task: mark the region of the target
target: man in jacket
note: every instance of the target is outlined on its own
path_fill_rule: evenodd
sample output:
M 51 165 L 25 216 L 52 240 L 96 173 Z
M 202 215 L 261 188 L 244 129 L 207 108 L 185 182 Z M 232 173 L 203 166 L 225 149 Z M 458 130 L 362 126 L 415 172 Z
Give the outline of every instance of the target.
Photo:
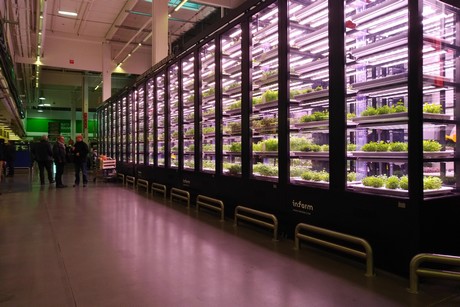
M 0 182 L 3 180 L 4 176 L 4 166 L 6 158 L 6 150 L 5 141 L 4 139 L 0 139 Z
M 64 185 L 62 181 L 62 177 L 63 175 L 66 162 L 66 149 L 64 136 L 60 135 L 61 136 L 58 136 L 56 141 L 53 146 L 53 155 L 54 161 L 56 168 L 56 173 L 55 177 L 56 183 L 56 188 L 64 188 L 68 185 Z
M 40 184 L 43 185 L 45 184 L 44 173 L 45 168 L 48 176 L 48 180 L 50 184 L 54 183 L 52 167 L 53 161 L 53 156 L 52 147 L 48 140 L 48 136 L 44 134 L 41 138 L 40 142 L 36 144 L 33 148 L 33 155 L 38 165 L 39 170 Z
M 7 173 L 6 177 L 13 177 L 14 175 L 14 167 L 16 155 L 16 147 L 14 141 L 10 140 L 9 140 L 6 146 L 6 157 Z
M 87 165 L 87 160 L 89 152 L 89 148 L 87 144 L 83 140 L 83 135 L 76 135 L 76 141 L 72 150 L 75 169 L 75 180 L 74 187 L 79 186 L 80 182 L 80 170 L 82 174 L 83 186 L 85 188 L 88 182 Z

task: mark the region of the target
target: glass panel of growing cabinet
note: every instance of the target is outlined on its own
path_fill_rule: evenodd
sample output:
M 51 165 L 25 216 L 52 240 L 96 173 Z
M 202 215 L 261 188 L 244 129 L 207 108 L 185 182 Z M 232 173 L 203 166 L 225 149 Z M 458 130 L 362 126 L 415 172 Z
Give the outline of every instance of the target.
M 423 1 L 423 101 L 408 101 L 408 18 L 409 14 L 406 1 L 381 1 L 377 3 L 354 2 L 347 4 L 346 39 L 347 46 L 348 112 L 347 118 L 350 123 L 348 133 L 349 173 L 349 187 L 355 190 L 398 196 L 406 196 L 408 192 L 408 108 L 421 108 L 423 116 L 423 188 L 425 196 L 449 193 L 455 185 L 455 166 L 459 160 L 454 158 L 455 147 L 456 125 L 455 119 L 458 115 L 458 71 L 459 59 L 458 54 L 459 44 L 456 38 L 458 18 L 458 9 L 454 9 L 438 1 Z
M 146 131 L 147 133 L 146 140 L 147 142 L 145 147 L 148 151 L 148 165 L 154 165 L 154 141 L 153 137 L 154 133 L 154 125 L 155 121 L 154 112 L 154 85 L 153 78 L 149 78 L 146 84 L 147 98 L 147 104 L 146 119 L 147 127 Z
M 157 159 L 157 166 L 165 166 L 165 74 L 161 73 L 155 77 L 156 83 L 156 99 L 157 121 L 156 133 L 157 137 L 156 145 Z
M 398 189 L 390 189 L 396 193 L 404 192 L 399 186 L 407 180 L 408 170 L 408 16 L 407 1 L 395 1 L 391 0 L 372 3 L 355 1 L 346 3 L 346 42 L 347 64 L 346 71 L 347 83 L 347 148 L 348 168 L 347 177 L 348 187 L 354 190 L 389 195 L 390 193 L 379 188 L 398 183 Z
M 104 139 L 104 144 L 105 142 L 104 149 L 105 149 L 104 154 L 110 155 L 110 152 L 108 147 L 111 141 L 111 136 L 110 131 L 112 131 L 117 127 L 113 127 L 113 125 L 109 124 L 114 117 L 113 118 L 112 108 L 110 104 L 104 111 L 105 111 L 103 117 L 104 115 L 105 120 L 104 127 L 104 134 L 105 132 Z
M 127 121 L 126 123 L 128 132 L 126 138 L 126 161 L 129 162 L 133 162 L 134 140 L 134 134 L 136 126 L 135 120 L 134 107 L 135 103 L 134 98 L 134 91 L 133 91 L 127 94 L 127 107 L 128 111 L 127 118 L 126 116 Z
M 99 126 L 100 128 L 101 139 L 101 143 L 99 148 L 99 152 L 102 154 L 108 155 L 107 147 L 108 141 L 108 131 L 112 126 L 113 125 L 109 126 L 108 123 L 108 111 L 109 107 L 108 106 L 104 108 L 103 108 L 100 113 L 100 119 L 101 121 Z
M 195 90 L 195 75 L 194 71 L 195 67 L 194 60 L 194 52 L 181 61 L 182 69 L 182 83 L 183 121 L 183 156 L 183 169 L 194 169 L 194 152 L 195 148 L 194 125 L 195 112 L 194 108 Z
M 262 179 L 277 181 L 278 177 L 278 91 L 278 11 L 277 4 L 275 3 L 269 6 L 251 17 L 250 30 L 252 62 L 251 68 L 252 82 L 252 106 L 250 116 L 250 126 L 252 133 L 251 139 L 252 147 L 252 176 Z
M 215 85 L 215 41 L 211 41 L 203 46 L 200 50 L 200 59 L 201 91 L 201 112 L 200 129 L 201 137 L 202 171 L 209 172 L 215 172 Z
M 329 183 L 329 57 L 328 30 L 328 5 L 327 1 L 305 2 L 297 2 L 291 1 L 288 6 L 289 22 L 288 32 L 289 48 L 289 87 L 290 93 L 289 120 L 290 132 L 289 136 L 290 150 L 290 183 L 327 187 Z
M 423 100 L 415 105 L 423 109 L 423 156 L 424 160 L 423 169 L 423 181 L 424 195 L 428 196 L 433 194 L 448 193 L 455 187 L 460 187 L 460 178 L 456 172 L 460 169 L 459 150 L 460 146 L 456 145 L 456 133 L 458 121 L 460 114 L 460 49 L 459 34 L 460 10 L 438 1 L 426 0 L 423 3 Z
M 122 143 L 122 128 L 123 126 L 121 121 L 122 117 L 122 104 L 121 99 L 118 99 L 115 103 L 115 108 L 112 109 L 112 112 L 115 112 L 115 129 L 114 134 L 116 141 L 115 156 L 117 160 L 122 161 L 121 151 Z
M 106 119 L 108 120 L 107 125 L 108 127 L 106 131 L 106 146 L 105 144 L 106 154 L 110 157 L 115 157 L 116 151 L 116 145 L 119 141 L 119 127 L 117 123 L 117 113 L 118 109 L 116 108 L 117 104 L 111 103 L 106 110 Z
M 138 108 L 137 113 L 138 120 L 137 127 L 137 134 L 138 164 L 144 164 L 144 157 L 145 147 L 144 136 L 145 126 L 144 128 L 145 120 L 145 104 L 144 85 L 142 85 L 137 88 L 137 104 Z
M 133 112 L 131 117 L 131 122 L 133 127 L 132 136 L 132 147 L 131 145 L 132 151 L 132 159 L 131 157 L 132 162 L 138 164 L 138 144 L 137 140 L 139 124 L 139 107 L 138 94 L 137 90 L 133 90 L 131 94 L 130 93 L 130 97 L 132 97 L 132 108 Z
M 128 109 L 127 101 L 127 97 L 125 96 L 121 98 L 121 104 L 122 104 L 120 121 L 122 130 L 121 133 L 121 152 L 120 150 L 121 157 L 121 161 L 126 162 L 127 162 L 127 158 L 128 156 L 126 152 L 126 145 L 128 140 L 128 136 L 130 132 L 130 129 L 128 124 L 127 123 L 127 118 L 129 114 Z
M 168 123 L 169 139 L 169 145 L 170 155 L 168 156 L 170 160 L 170 167 L 174 168 L 178 168 L 178 159 L 179 137 L 179 88 L 178 67 L 178 63 L 172 65 L 168 68 L 169 80 L 169 101 L 168 99 L 169 107 L 169 119 Z
M 241 81 L 242 77 L 241 72 L 242 68 L 241 61 L 241 27 L 238 25 L 221 35 L 221 61 L 222 65 L 221 78 L 222 98 L 221 96 L 223 114 L 222 119 L 222 136 L 223 152 L 222 167 L 224 175 L 234 175 L 241 176 L 241 104 L 242 94 Z

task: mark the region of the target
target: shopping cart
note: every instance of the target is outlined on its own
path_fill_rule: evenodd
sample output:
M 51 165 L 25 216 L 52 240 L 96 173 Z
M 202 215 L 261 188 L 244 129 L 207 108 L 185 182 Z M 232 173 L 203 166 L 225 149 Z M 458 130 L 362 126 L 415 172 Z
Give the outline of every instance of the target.
M 116 181 L 117 177 L 116 168 L 116 160 L 112 158 L 108 157 L 104 155 L 99 155 L 96 161 L 96 166 L 95 175 L 93 181 L 96 182 L 97 180 L 101 180 L 105 182 Z

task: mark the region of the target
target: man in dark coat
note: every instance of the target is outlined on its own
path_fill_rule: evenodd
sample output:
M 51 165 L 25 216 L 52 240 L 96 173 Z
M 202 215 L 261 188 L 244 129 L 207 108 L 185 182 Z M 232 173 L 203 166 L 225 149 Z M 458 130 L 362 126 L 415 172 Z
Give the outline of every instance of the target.
M 7 171 L 7 177 L 12 177 L 14 176 L 14 172 L 16 153 L 16 147 L 13 140 L 9 140 L 6 146 L 6 161 L 8 173 Z
M 88 182 L 87 164 L 87 160 L 89 152 L 89 148 L 87 144 L 83 140 L 83 135 L 76 135 L 76 141 L 72 150 L 75 169 L 75 180 L 74 187 L 79 186 L 80 182 L 80 170 L 82 174 L 83 186 L 85 188 Z
M 56 173 L 55 177 L 56 181 L 56 188 L 63 188 L 68 187 L 62 183 L 62 175 L 63 175 L 66 162 L 66 149 L 64 136 L 59 135 L 61 136 L 58 136 L 56 141 L 53 146 L 53 154 L 54 162 L 56 166 Z
M 33 156 L 37 162 L 39 170 L 40 184 L 43 185 L 45 184 L 44 174 L 44 170 L 46 169 L 49 183 L 54 183 L 52 166 L 53 162 L 53 156 L 52 147 L 48 140 L 48 135 L 43 135 L 39 143 L 35 144 L 33 148 Z
M 4 175 L 4 166 L 6 158 L 6 150 L 5 141 L 4 139 L 0 139 L 0 183 L 3 179 Z

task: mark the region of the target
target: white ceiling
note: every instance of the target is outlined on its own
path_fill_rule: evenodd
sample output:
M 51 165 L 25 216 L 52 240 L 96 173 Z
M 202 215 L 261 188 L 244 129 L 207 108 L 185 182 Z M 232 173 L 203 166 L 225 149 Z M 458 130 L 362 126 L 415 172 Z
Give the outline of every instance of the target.
M 113 73 L 111 93 L 115 93 L 152 66 L 152 23 L 152 2 L 147 0 L 3 0 L 0 6 L 0 12 L 6 29 L 8 46 L 13 59 L 20 97 L 29 116 L 33 116 L 39 102 L 38 96 L 45 96 L 47 103 L 51 104 L 50 110 L 69 110 L 73 103 L 78 110 L 82 102 L 82 86 L 85 81 L 89 89 L 88 93 L 89 109 L 95 109 L 103 100 L 102 88 L 94 89 L 102 82 L 103 58 L 110 54 L 110 68 Z M 198 24 L 213 14 L 221 15 L 241 4 L 245 0 L 199 0 L 188 3 L 176 12 L 173 5 L 167 7 L 170 14 L 168 21 L 168 42 L 163 42 L 170 47 L 184 40 L 185 33 L 197 25 L 204 29 L 207 25 Z M 38 52 L 39 28 L 42 28 L 41 39 L 41 65 L 37 73 L 36 59 Z M 78 17 L 66 17 L 59 14 L 58 10 L 77 11 Z M 130 52 L 132 54 L 119 71 L 115 69 L 116 65 L 126 58 Z M 1 103 L 0 113 L 9 112 L 5 103 Z M 184 8 L 189 4 L 199 8 L 195 10 Z M 8 120 L 14 123 L 16 115 L 12 114 Z M 178 4 L 180 0 L 172 0 L 168 3 Z M 43 19 L 40 19 L 40 9 L 43 9 Z M 38 88 L 35 87 L 38 75 Z

